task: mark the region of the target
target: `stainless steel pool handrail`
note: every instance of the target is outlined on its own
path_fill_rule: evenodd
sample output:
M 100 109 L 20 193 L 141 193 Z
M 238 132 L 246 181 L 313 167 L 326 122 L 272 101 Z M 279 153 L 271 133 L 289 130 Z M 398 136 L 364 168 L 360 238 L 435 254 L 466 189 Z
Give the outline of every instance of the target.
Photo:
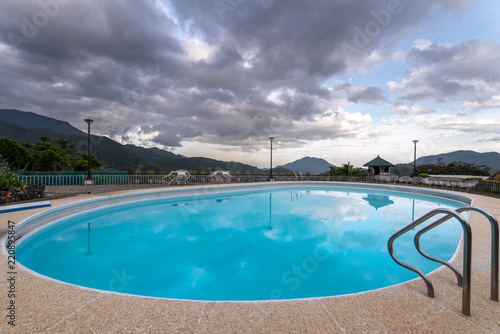
M 412 223 L 403 228 L 391 236 L 388 241 L 388 249 L 390 255 L 396 263 L 418 274 L 425 282 L 427 289 L 427 293 L 429 297 L 434 297 L 434 289 L 429 277 L 417 268 L 406 263 L 397 258 L 394 252 L 393 245 L 395 240 L 412 229 L 438 214 L 444 214 L 447 216 L 456 218 L 461 224 L 464 231 L 464 248 L 463 267 L 464 271 L 462 283 L 462 312 L 466 315 L 470 315 L 470 309 L 471 261 L 471 253 L 472 235 L 470 226 L 468 222 L 459 212 L 444 208 L 439 208 L 429 212 Z
M 472 206 L 466 206 L 454 210 L 460 213 L 466 211 L 474 211 L 482 214 L 489 220 L 491 227 L 491 272 L 490 295 L 490 299 L 493 301 L 498 301 L 499 267 L 499 227 L 497 219 L 490 213 L 484 209 Z M 462 285 L 461 281 L 462 277 L 457 269 L 447 262 L 429 255 L 421 249 L 419 240 L 423 234 L 451 218 L 449 215 L 420 230 L 414 237 L 414 243 L 418 251 L 425 257 L 433 261 L 443 264 L 452 270 L 457 276 L 460 285 Z
M 447 221 L 453 217 L 448 215 L 444 217 L 429 225 L 418 232 L 416 234 L 414 238 L 414 244 L 417 250 L 420 254 L 428 259 L 441 264 L 447 267 L 454 273 L 457 278 L 457 284 L 462 287 L 463 284 L 463 277 L 459 270 L 447 261 L 434 257 L 430 255 L 423 251 L 420 245 L 420 239 L 421 235 L 443 223 Z

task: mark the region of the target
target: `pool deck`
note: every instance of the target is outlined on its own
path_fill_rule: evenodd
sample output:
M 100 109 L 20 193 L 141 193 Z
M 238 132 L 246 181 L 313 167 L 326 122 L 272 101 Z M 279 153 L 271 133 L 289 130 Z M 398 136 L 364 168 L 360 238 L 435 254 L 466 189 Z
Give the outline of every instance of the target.
M 464 316 L 461 312 L 462 289 L 457 285 L 455 276 L 447 268 L 437 270 L 430 276 L 436 291 L 436 298 L 427 297 L 425 285 L 421 278 L 395 286 L 353 295 L 290 301 L 256 302 L 198 302 L 147 298 L 102 292 L 62 283 L 36 275 L 16 264 L 15 271 L 15 327 L 8 324 L 7 314 L 10 300 L 7 296 L 10 290 L 8 260 L 5 252 L 1 252 L 0 306 L 1 312 L 0 333 L 129 333 L 133 332 L 158 333 L 419 333 L 500 333 L 500 303 L 489 300 L 490 286 L 490 223 L 479 213 L 471 213 L 470 221 L 473 232 L 473 256 L 471 316 Z M 4 237 L 8 229 L 8 220 L 17 223 L 34 214 L 51 208 L 38 208 L 29 210 L 0 214 L 0 237 Z M 467 193 L 474 200 L 473 204 L 487 210 L 500 220 L 500 199 Z M 111 195 L 107 193 L 83 195 L 51 200 L 52 208 L 87 199 Z M 454 259 L 455 265 L 461 265 L 462 258 L 461 254 Z M 133 190 L 112 193 L 128 193 Z M 127 279 L 122 279 L 124 285 Z

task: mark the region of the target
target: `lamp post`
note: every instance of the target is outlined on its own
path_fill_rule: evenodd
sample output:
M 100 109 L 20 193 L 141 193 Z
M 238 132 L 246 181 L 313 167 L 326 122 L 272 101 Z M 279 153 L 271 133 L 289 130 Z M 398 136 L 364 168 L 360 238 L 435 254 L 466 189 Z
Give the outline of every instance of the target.
M 93 184 L 93 181 L 91 173 L 91 156 L 90 137 L 90 124 L 94 122 L 93 121 L 92 119 L 84 119 L 84 120 L 88 125 L 88 173 L 87 178 L 85 182 L 86 186 L 88 184 Z
M 88 249 L 86 253 L 84 254 L 87 255 L 92 255 L 93 253 L 90 249 L 90 235 L 91 229 L 90 222 L 88 222 Z
M 416 146 L 418 142 L 418 140 L 413 140 L 414 146 L 414 165 L 413 176 L 416 176 Z
M 269 221 L 268 225 L 267 230 L 272 230 L 272 193 L 268 194 L 270 195 L 269 200 Z
M 270 156 L 270 170 L 269 181 L 272 181 L 273 180 L 272 165 L 272 145 L 274 138 L 275 137 L 269 137 L 271 145 Z

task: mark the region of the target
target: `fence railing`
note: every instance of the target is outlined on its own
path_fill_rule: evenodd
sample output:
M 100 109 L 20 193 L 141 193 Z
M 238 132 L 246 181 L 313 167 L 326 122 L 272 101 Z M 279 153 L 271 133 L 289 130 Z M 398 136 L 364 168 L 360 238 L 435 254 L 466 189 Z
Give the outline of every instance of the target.
M 160 184 L 169 183 L 164 174 L 158 175 L 141 174 L 125 175 L 102 175 L 96 174 L 92 176 L 94 184 L 101 185 L 126 184 Z M 28 185 L 43 184 L 49 186 L 76 185 L 84 185 L 87 175 L 83 174 L 79 175 L 45 175 L 41 174 L 35 175 L 21 175 L 17 176 L 21 182 Z M 359 182 L 367 181 L 367 176 L 337 176 L 339 175 L 331 176 L 285 176 L 273 175 L 273 181 L 336 181 Z M 268 181 L 268 175 L 233 175 L 231 183 L 260 182 Z M 213 180 L 210 175 L 194 175 L 189 179 L 189 183 L 212 183 Z
M 155 175 L 142 174 L 122 175 L 96 174 L 92 176 L 95 185 L 101 185 L 147 184 L 164 184 L 168 185 L 169 181 L 165 178 L 165 174 Z M 31 185 L 43 184 L 49 186 L 59 186 L 84 185 L 87 175 L 46 175 L 40 174 L 38 175 L 18 175 L 18 179 L 24 184 Z M 373 176 L 361 175 L 345 175 L 323 176 L 282 176 L 276 175 L 272 178 L 277 182 L 282 181 L 329 181 L 352 182 L 370 182 L 400 184 L 406 184 L 392 179 L 388 181 L 384 180 L 375 180 Z M 263 182 L 268 181 L 268 175 L 236 175 L 232 177 L 231 183 Z M 475 191 L 492 193 L 500 193 L 500 184 L 494 183 L 480 182 L 474 188 Z M 211 184 L 213 180 L 210 175 L 194 175 L 189 180 L 189 184 Z M 419 186 L 429 186 L 422 183 Z
M 496 193 L 500 192 L 500 184 L 488 182 L 489 183 L 483 182 L 481 182 L 476 185 L 476 189 L 474 190 L 478 191 L 487 192 Z

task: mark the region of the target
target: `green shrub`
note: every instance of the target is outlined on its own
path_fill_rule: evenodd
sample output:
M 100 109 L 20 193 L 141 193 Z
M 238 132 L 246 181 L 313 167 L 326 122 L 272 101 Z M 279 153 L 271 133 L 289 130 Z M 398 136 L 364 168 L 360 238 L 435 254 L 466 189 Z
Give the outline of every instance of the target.
M 423 178 L 428 178 L 429 176 L 429 174 L 425 173 L 421 173 L 417 175 Z
M 480 182 L 483 182 L 484 180 L 483 178 L 475 177 L 469 177 L 464 179 L 467 181 L 468 180 L 476 180 Z
M 20 187 L 22 186 L 22 183 L 17 179 L 17 175 L 13 172 L 11 170 L 9 165 L 0 157 L 0 190 L 7 190 L 11 188 Z

